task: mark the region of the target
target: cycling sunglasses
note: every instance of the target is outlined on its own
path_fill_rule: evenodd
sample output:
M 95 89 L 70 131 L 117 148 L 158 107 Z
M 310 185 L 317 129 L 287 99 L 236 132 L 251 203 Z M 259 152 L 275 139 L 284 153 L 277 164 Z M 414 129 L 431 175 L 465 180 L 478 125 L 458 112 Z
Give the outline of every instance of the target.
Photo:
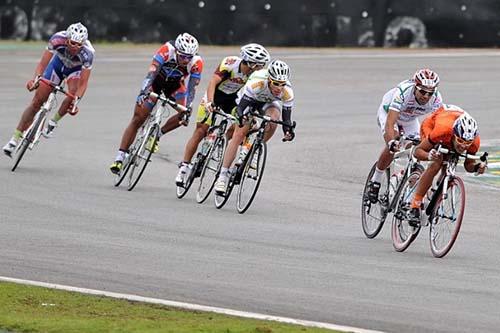
M 270 79 L 270 82 L 273 86 L 278 87 L 284 87 L 286 85 L 286 81 L 277 81 Z
M 68 39 L 67 42 L 70 47 L 81 47 L 82 45 L 82 43 L 78 42 Z
M 458 136 L 455 136 L 456 142 L 461 145 L 465 146 L 469 146 L 475 141 L 473 140 L 466 140 Z
M 195 55 L 185 54 L 182 53 L 178 51 L 176 53 L 179 57 L 180 58 L 184 60 L 191 60 L 194 56 Z
M 435 92 L 435 90 L 429 91 L 424 89 L 420 87 L 416 87 L 416 88 L 419 92 L 421 94 L 425 96 L 428 95 L 428 96 L 432 96 Z
M 253 70 L 260 69 L 261 69 L 266 65 L 261 63 L 246 62 L 247 66 L 251 69 Z

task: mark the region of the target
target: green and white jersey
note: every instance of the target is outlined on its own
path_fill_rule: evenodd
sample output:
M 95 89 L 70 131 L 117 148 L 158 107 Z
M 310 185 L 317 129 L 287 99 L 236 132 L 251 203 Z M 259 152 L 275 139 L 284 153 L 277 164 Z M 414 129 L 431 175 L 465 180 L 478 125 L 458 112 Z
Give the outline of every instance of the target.
M 257 102 L 266 103 L 279 102 L 282 107 L 290 108 L 293 106 L 294 96 L 293 90 L 289 80 L 279 96 L 274 96 L 270 90 L 268 84 L 268 77 L 269 75 L 267 69 L 263 69 L 253 73 L 249 78 L 245 85 L 238 93 L 238 98 L 236 102 L 239 103 L 243 95 L 244 95 Z
M 416 101 L 414 92 L 415 88 L 415 82 L 412 80 L 405 80 L 397 85 L 396 87 L 388 91 L 383 97 L 381 107 L 387 112 L 393 110 L 400 113 L 399 117 L 399 121 L 404 122 L 408 122 L 423 115 L 430 113 L 438 109 L 442 104 L 442 97 L 439 91 L 437 89 L 436 91 L 425 105 L 421 105 Z

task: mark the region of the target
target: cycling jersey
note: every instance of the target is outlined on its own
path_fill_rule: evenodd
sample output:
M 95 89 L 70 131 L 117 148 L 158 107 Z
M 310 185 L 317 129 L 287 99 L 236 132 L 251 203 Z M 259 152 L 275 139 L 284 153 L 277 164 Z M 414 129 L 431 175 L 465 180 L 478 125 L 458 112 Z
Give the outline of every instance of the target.
M 260 109 L 265 111 L 268 107 L 273 106 L 281 110 L 285 108 L 289 109 L 293 108 L 294 96 L 290 81 L 289 80 L 279 96 L 274 96 L 271 91 L 268 85 L 268 80 L 269 74 L 266 68 L 253 73 L 249 78 L 246 84 L 238 93 L 238 97 L 235 103 L 239 104 L 244 99 L 249 101 L 249 106 L 255 109 Z
M 77 54 L 72 55 L 68 52 L 67 39 L 67 31 L 61 31 L 56 33 L 50 38 L 48 43 L 47 50 L 51 51 L 60 61 L 63 66 L 67 69 L 81 68 L 90 69 L 92 68 L 92 65 L 95 51 L 90 41 L 86 40 L 81 48 Z
M 382 102 L 382 106 L 386 112 L 393 110 L 399 113 L 399 120 L 402 122 L 408 122 L 418 117 L 432 112 L 438 109 L 442 104 L 442 98 L 440 93 L 436 89 L 436 91 L 425 105 L 420 105 L 417 101 L 414 94 L 415 86 L 415 82 L 412 80 L 407 80 L 400 83 L 394 88 L 387 92 L 384 96 Z
M 455 120 L 464 113 L 464 110 L 454 105 L 443 105 L 423 121 L 421 128 L 421 139 L 428 138 L 432 144 L 437 144 L 441 143 L 446 149 L 453 149 L 453 144 L 452 142 L 454 134 L 453 127 Z M 479 134 L 474 140 L 471 146 L 468 147 L 467 152 L 469 154 L 474 154 L 479 150 L 480 144 Z

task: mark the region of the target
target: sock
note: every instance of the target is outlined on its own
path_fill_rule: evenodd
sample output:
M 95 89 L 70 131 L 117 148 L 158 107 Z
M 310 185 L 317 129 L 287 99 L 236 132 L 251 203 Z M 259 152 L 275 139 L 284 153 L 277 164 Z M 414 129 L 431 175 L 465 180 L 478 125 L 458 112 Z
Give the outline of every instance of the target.
M 57 123 L 62 117 L 61 116 L 57 111 L 52 118 L 53 121 Z
M 379 170 L 377 166 L 371 180 L 372 182 L 376 182 L 380 183 L 382 176 L 385 171 L 386 170 Z
M 411 204 L 411 208 L 421 208 L 422 200 L 423 199 L 423 195 L 418 195 L 420 194 L 415 193 L 415 195 Z
M 123 161 L 125 157 L 126 152 L 122 150 L 119 150 L 115 159 L 115 161 Z
M 19 141 L 22 138 L 23 132 L 17 129 L 14 132 L 13 137 L 12 137 L 15 141 Z

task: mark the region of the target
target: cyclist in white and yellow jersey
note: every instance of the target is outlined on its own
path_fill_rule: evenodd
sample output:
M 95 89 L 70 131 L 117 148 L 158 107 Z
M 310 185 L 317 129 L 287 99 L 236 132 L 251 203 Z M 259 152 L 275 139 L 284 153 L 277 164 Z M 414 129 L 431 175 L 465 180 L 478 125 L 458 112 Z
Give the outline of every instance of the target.
M 388 91 L 383 97 L 377 116 L 378 124 L 381 130 L 386 144 L 378 160 L 375 171 L 369 184 L 368 198 L 373 203 L 377 203 L 381 180 L 384 172 L 393 160 L 393 155 L 399 148 L 397 145 L 400 132 L 403 132 L 407 136 L 419 136 L 420 126 L 418 117 L 429 114 L 442 106 L 442 98 L 440 93 L 437 89 L 440 80 L 438 74 L 429 69 L 421 69 L 416 72 L 412 79 L 403 81 L 396 87 Z
M 240 57 L 234 56 L 225 57 L 219 65 L 212 76 L 208 85 L 207 90 L 198 108 L 196 127 L 192 136 L 186 144 L 183 160 L 180 165 L 178 174 L 175 180 L 177 186 L 183 186 L 185 176 L 192 158 L 196 151 L 201 140 L 206 136 L 208 129 L 211 124 L 211 118 L 209 115 L 217 106 L 227 113 L 231 113 L 236 105 L 237 92 L 247 81 L 250 75 L 255 71 L 263 68 L 270 60 L 270 56 L 268 52 L 261 44 L 251 43 L 241 47 L 240 53 Z
M 281 115 L 282 120 L 290 126 L 283 126 L 284 137 L 283 141 L 292 141 L 295 136 L 294 130 L 292 126 L 291 115 L 294 98 L 294 94 L 289 80 L 290 76 L 290 68 L 286 63 L 280 60 L 273 60 L 266 69 L 259 70 L 252 74 L 245 86 L 238 92 L 237 107 L 237 116 L 239 120 L 239 126 L 235 130 L 232 138 L 229 142 L 225 153 L 220 175 L 215 186 L 216 193 L 224 196 L 229 176 L 229 169 L 235 158 L 238 147 L 241 143 L 250 129 L 249 112 L 252 110 L 256 110 L 269 116 L 274 120 L 279 120 Z M 266 142 L 272 137 L 276 129 L 277 124 L 269 123 L 265 131 L 264 138 Z

